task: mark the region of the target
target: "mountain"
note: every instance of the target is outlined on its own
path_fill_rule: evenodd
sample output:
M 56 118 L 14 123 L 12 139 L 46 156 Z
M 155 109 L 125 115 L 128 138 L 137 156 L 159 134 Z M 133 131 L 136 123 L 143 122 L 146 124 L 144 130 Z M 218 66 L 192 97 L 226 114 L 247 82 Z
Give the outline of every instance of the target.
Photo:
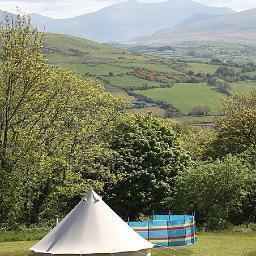
M 255 43 L 256 37 L 255 30 L 256 32 L 256 9 L 249 9 L 251 10 L 244 11 L 237 13 L 226 15 L 209 18 L 196 22 L 190 22 L 184 23 L 173 28 L 163 30 L 155 33 L 151 36 L 147 37 L 137 40 L 137 44 L 166 44 L 175 42 L 186 41 L 207 41 L 211 40 L 216 41 L 237 42 L 246 43 Z
M 128 1 L 116 4 L 102 9 L 96 12 L 83 15 L 67 19 L 53 19 L 35 14 L 31 14 L 33 24 L 47 32 L 66 34 L 81 37 L 100 42 L 113 42 L 129 40 L 135 38 L 152 34 L 162 29 L 171 28 L 180 24 L 192 16 L 198 13 L 206 15 L 222 15 L 234 13 L 230 8 L 223 8 L 211 7 L 192 1 L 194 0 L 169 0 L 164 2 L 150 3 L 144 3 L 134 0 L 128 0 Z
M 194 15 L 190 17 L 182 23 L 180 25 L 184 26 L 187 25 L 193 24 L 198 22 L 203 21 L 219 16 L 220 15 L 213 15 L 202 13 L 198 13 L 194 14 Z

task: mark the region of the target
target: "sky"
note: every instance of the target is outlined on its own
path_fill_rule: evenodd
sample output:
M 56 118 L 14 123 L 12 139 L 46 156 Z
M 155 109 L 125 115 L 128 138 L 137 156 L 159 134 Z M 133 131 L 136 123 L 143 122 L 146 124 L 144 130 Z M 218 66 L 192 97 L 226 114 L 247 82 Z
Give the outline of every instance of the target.
M 105 7 L 126 0 L 0 0 L 0 10 L 2 10 L 14 13 L 18 7 L 21 12 L 27 14 L 32 13 L 36 13 L 54 18 L 65 18 L 72 17 L 95 11 Z M 212 6 L 229 7 L 236 11 L 240 11 L 252 8 L 256 8 L 256 0 L 193 0 L 201 3 Z M 138 0 L 144 2 L 160 2 L 165 0 Z

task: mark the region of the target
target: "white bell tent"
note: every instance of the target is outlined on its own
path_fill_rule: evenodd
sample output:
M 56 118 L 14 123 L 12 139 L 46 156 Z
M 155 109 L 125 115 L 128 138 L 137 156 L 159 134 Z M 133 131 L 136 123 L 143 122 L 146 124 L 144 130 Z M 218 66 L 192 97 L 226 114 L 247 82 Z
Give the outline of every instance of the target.
M 41 240 L 30 249 L 35 253 L 41 255 L 77 255 L 98 254 L 111 255 L 120 254 L 123 256 L 143 256 L 150 255 L 153 245 L 139 235 L 120 218 L 92 189 L 87 194 L 74 209 Z

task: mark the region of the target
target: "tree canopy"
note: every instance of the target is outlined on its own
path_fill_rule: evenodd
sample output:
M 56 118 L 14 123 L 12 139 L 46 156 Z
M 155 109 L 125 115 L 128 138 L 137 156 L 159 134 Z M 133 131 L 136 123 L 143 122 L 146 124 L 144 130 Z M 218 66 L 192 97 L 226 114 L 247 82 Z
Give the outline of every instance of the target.
M 11 221 L 17 223 L 21 221 L 29 224 L 38 222 L 42 214 L 47 217 L 48 211 L 57 211 L 60 198 L 64 206 L 67 198 L 71 199 L 84 193 L 86 189 L 94 187 L 100 189 L 104 185 L 104 180 L 112 178 L 108 170 L 94 159 L 101 159 L 108 152 L 102 139 L 103 136 L 111 126 L 112 121 L 116 118 L 123 107 L 123 103 L 119 100 L 114 99 L 98 82 L 90 78 L 83 79 L 78 77 L 70 71 L 62 68 L 47 65 L 45 57 L 42 53 L 42 49 L 44 42 L 44 35 L 31 27 L 30 20 L 23 16 L 18 15 L 15 20 L 10 20 L 8 15 L 0 28 L 1 55 L 0 72 L 0 144 L 1 160 L 0 170 L 2 178 L 0 182 L 0 218 L 1 222 Z M 55 208 L 51 208 L 54 201 Z
M 190 157 L 186 151 L 181 147 L 175 132 L 162 121 L 150 115 L 124 115 L 116 125 L 110 136 L 111 136 L 109 144 L 111 149 L 116 151 L 116 156 L 110 168 L 116 174 L 121 174 L 122 178 L 115 184 L 108 187 L 108 195 L 111 199 L 109 200 L 112 206 L 123 216 L 129 216 L 134 218 L 140 214 L 151 214 L 153 209 L 159 212 L 168 212 L 171 206 L 174 186 L 174 177 L 180 172 L 184 171 L 190 163 Z
M 247 148 L 254 148 L 255 150 L 256 144 L 256 90 L 252 90 L 252 91 L 248 93 L 232 94 L 222 102 L 221 112 L 222 116 L 217 119 L 216 125 L 217 133 L 217 137 L 214 143 L 215 152 L 217 156 L 225 155 L 230 153 L 235 154 L 239 154 L 249 149 Z

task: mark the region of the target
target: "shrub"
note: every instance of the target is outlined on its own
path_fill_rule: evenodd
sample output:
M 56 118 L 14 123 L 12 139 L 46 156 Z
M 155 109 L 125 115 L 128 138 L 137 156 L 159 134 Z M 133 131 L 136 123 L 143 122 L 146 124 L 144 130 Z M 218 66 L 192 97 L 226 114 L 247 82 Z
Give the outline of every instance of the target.
M 197 106 L 194 106 L 190 112 L 187 114 L 190 116 L 204 116 L 209 115 L 209 114 L 211 111 L 210 107 L 206 105 L 204 106 L 205 105 L 200 106 L 201 105 Z

